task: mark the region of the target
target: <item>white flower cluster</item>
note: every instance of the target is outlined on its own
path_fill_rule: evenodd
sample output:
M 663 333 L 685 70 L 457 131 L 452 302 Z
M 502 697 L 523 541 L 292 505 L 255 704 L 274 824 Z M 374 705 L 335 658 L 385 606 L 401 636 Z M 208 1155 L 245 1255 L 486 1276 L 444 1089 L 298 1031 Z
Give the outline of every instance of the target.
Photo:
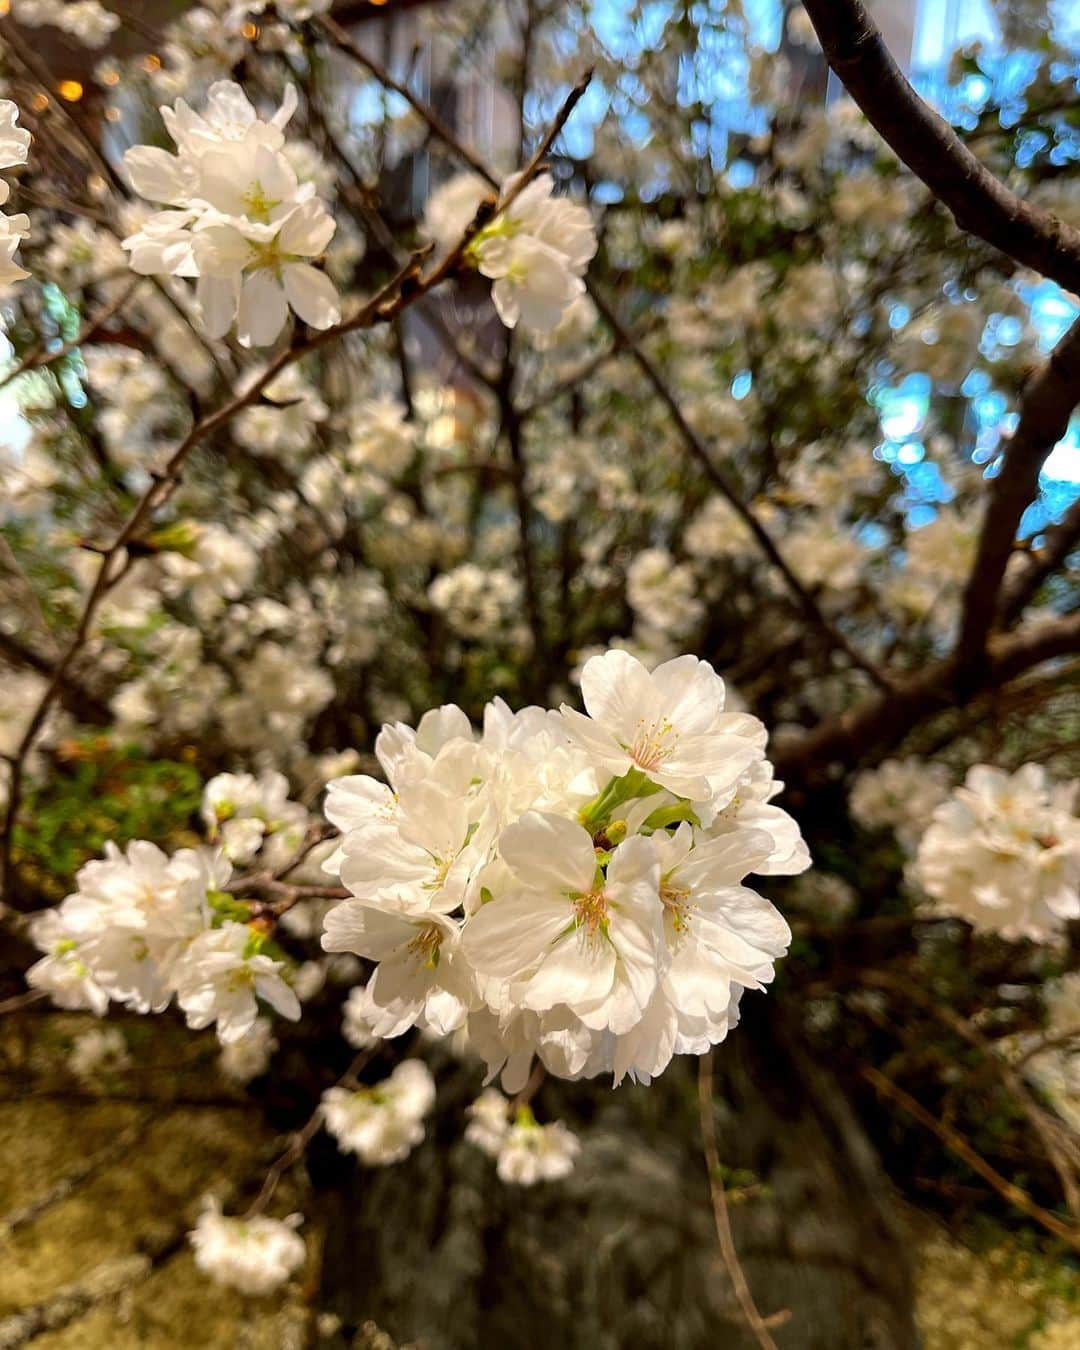
M 45 990 L 59 1007 L 104 1013 L 111 999 L 138 1013 L 162 1012 L 175 996 L 193 1030 L 214 1025 L 223 1045 L 243 1038 L 256 1022 L 258 997 L 294 1021 L 301 1014 L 298 998 L 284 977 L 285 963 L 264 952 L 264 936 L 236 918 L 223 916 L 240 909 L 223 890 L 232 869 L 223 854 L 205 849 L 181 849 L 170 857 L 148 841 L 134 841 L 123 852 L 109 842 L 105 858 L 87 863 L 77 874 L 77 890 L 56 907 L 40 914 L 31 925 L 31 937 L 45 955 L 26 972 L 30 987 Z
M 541 1126 L 528 1107 L 519 1108 L 512 1124 L 508 1118 L 509 1103 L 497 1089 L 487 1088 L 467 1110 L 470 1120 L 465 1132 L 465 1138 L 495 1159 L 497 1176 L 506 1183 L 529 1186 L 541 1181 L 560 1180 L 571 1173 L 580 1150 L 579 1140 L 561 1121 Z
M 476 233 L 465 254 L 481 274 L 493 280 L 492 299 L 501 321 L 510 329 L 518 325 L 542 333 L 553 331 L 574 302 L 586 292 L 583 276 L 597 248 L 596 229 L 586 207 L 553 195 L 554 182 L 550 174 L 542 174 L 518 193 L 516 176 L 506 181 L 496 204 L 494 219 Z M 445 252 L 457 246 L 482 203 L 493 196 L 490 187 L 476 174 L 457 175 L 431 195 L 425 214 L 425 231 Z
M 360 774 L 331 782 L 325 810 L 343 836 L 326 866 L 353 894 L 327 914 L 322 946 L 329 951 L 354 953 L 379 963 L 369 985 L 372 1035 L 397 1036 L 416 1024 L 441 1036 L 467 1025 L 470 1044 L 512 1093 L 523 1086 L 535 1053 L 555 1076 L 574 1078 L 609 1072 L 649 1080 L 677 1053 L 697 1053 L 722 1040 L 736 1020 L 742 991 L 765 986 L 791 938 L 787 925 L 770 903 L 741 884 L 748 873 L 800 873 L 810 862 L 795 821 L 768 800 L 779 790 L 765 755 L 766 729 L 752 716 L 724 711 L 725 685 L 706 662 L 684 655 L 649 672 L 625 651 L 612 650 L 587 662 L 580 681 L 588 714 L 530 708 L 514 714 L 498 699 L 487 707 L 481 736 L 454 705 L 427 713 L 415 731 L 401 724 L 385 726 L 375 744 L 388 784 Z
M 261 775 L 223 773 L 212 778 L 203 789 L 202 816 L 212 839 L 218 839 L 227 857 L 238 864 L 250 861 L 271 836 L 286 843 L 274 851 L 285 856 L 264 859 L 268 866 L 287 861 L 289 848 L 298 848 L 309 816 L 302 804 L 288 799 L 289 785 L 283 774 L 266 769 Z
M 6 285 L 26 278 L 30 274 L 14 262 L 14 255 L 21 242 L 29 233 L 29 217 L 24 213 L 8 215 L 0 210 L 0 285 Z M 29 132 L 16 125 L 19 114 L 18 106 L 9 99 L 0 99 L 0 170 L 26 163 L 31 138 Z M 6 180 L 0 178 L 0 206 L 6 203 L 10 194 L 10 187 Z
M 12 17 L 26 27 L 50 26 L 58 28 L 76 41 L 86 46 L 96 48 L 103 46 L 120 25 L 121 20 L 118 15 L 106 9 L 96 0 L 12 0 Z
M 464 637 L 492 640 L 521 613 L 521 587 L 516 578 L 504 568 L 484 568 L 472 562 L 466 562 L 436 577 L 429 586 L 428 597 L 433 608 L 445 616 L 452 630 Z
M 322 1095 L 322 1110 L 326 1127 L 343 1151 L 355 1153 L 369 1166 L 386 1165 L 403 1160 L 424 1138 L 423 1120 L 435 1102 L 435 1085 L 430 1071 L 422 1060 L 406 1059 L 399 1063 L 387 1079 L 373 1086 L 354 1089 L 338 1086 L 329 1089 Z
M 276 1220 L 263 1215 L 244 1218 L 224 1216 L 217 1201 L 208 1198 L 194 1229 L 188 1234 L 198 1269 L 215 1281 L 247 1295 L 264 1296 L 272 1293 L 303 1265 L 305 1258 L 305 1244 L 296 1229 L 303 1220 L 297 1213 L 284 1220 Z
M 335 222 L 310 182 L 301 183 L 284 149 L 284 129 L 297 105 L 296 88 L 288 85 L 282 105 L 269 122 L 260 119 L 239 84 L 222 81 L 210 87 L 204 116 L 194 112 L 183 99 L 160 113 L 179 153 L 174 155 L 153 146 L 135 145 L 124 157 L 133 188 L 148 200 L 166 205 L 124 241 L 135 273 L 198 278 L 196 292 L 207 334 L 222 338 L 235 323 L 242 346 L 272 345 L 287 320 L 290 307 L 306 324 L 326 330 L 341 319 L 340 303 L 332 281 L 312 264 L 323 254 L 335 231 Z
M 248 1032 L 238 1039 L 222 1046 L 218 1061 L 219 1072 L 227 1081 L 236 1085 L 244 1085 L 266 1072 L 273 1054 L 279 1046 L 272 1032 L 272 1025 L 266 1017 L 258 1017 Z
M 906 852 L 914 852 L 936 809 L 948 796 L 950 788 L 949 774 L 945 766 L 910 758 L 902 760 L 886 760 L 876 768 L 862 772 L 855 779 L 849 797 L 849 807 L 852 818 L 867 830 L 892 829 Z
M 988 765 L 973 766 L 964 783 L 936 811 L 921 841 L 911 874 L 942 913 L 964 918 L 978 930 L 994 932 L 1009 940 L 1025 938 L 1046 942 L 1058 938 L 1068 920 L 1080 918 L 1080 821 L 1076 814 L 1077 783 L 1052 785 L 1041 765 L 1027 764 L 1011 775 Z

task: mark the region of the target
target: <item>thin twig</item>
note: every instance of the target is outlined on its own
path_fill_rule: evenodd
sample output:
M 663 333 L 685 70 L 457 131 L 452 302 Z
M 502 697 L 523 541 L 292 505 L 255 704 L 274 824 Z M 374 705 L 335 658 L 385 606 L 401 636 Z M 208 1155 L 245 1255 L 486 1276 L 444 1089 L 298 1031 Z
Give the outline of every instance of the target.
M 242 1220 L 248 1220 L 263 1212 L 271 1200 L 284 1173 L 303 1157 L 308 1147 L 323 1124 L 323 1109 L 321 1100 L 305 1123 L 295 1134 L 289 1145 L 271 1166 L 257 1196 L 242 1216 Z M 335 1086 L 350 1086 L 355 1084 L 358 1075 L 380 1049 L 380 1044 L 359 1053 L 336 1082 Z
M 988 1183 L 1000 1196 L 1056 1237 L 1060 1238 L 1075 1250 L 1080 1251 L 1080 1229 L 1069 1225 L 1041 1206 L 1017 1185 L 1000 1174 L 951 1126 L 937 1119 L 916 1100 L 872 1066 L 863 1066 L 861 1074 L 880 1094 L 893 1102 L 937 1137 L 942 1143 Z
M 699 1056 L 698 1079 L 698 1093 L 703 1153 L 707 1170 L 715 1225 L 722 1258 L 744 1317 L 762 1350 L 776 1350 L 776 1345 L 757 1307 L 737 1254 L 732 1231 L 717 1142 L 713 1097 L 712 1051 Z M 770 1324 L 777 1325 L 776 1317 L 769 1317 Z
M 1075 292 L 1080 291 L 1080 231 L 1011 193 L 965 146 L 951 126 L 919 97 L 897 66 L 862 0 L 803 0 L 829 64 L 863 112 L 892 149 L 952 213 L 958 225 L 1018 261 Z
M 1080 1218 L 1080 1188 L 1077 1181 L 1076 1170 L 1080 1155 L 1077 1144 L 1062 1127 L 1039 1106 L 1014 1066 L 1005 1061 L 990 1042 L 969 1020 L 935 998 L 914 981 L 903 979 L 886 971 L 866 970 L 859 975 L 859 983 L 900 994 L 916 1003 L 980 1051 L 1006 1089 L 1019 1104 L 1039 1137 L 1047 1156 L 1059 1179 L 1068 1209 L 1074 1217 Z

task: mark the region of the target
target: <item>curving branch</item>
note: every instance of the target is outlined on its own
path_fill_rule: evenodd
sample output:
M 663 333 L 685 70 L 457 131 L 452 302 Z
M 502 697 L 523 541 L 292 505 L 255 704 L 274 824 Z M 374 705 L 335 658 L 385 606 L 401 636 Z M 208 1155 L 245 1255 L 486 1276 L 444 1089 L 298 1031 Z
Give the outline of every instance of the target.
M 1020 263 L 1052 279 L 1073 292 L 1080 292 L 1080 231 L 1011 193 L 966 147 L 949 124 L 919 97 L 898 67 L 862 0 L 803 0 L 829 64 L 860 108 L 890 147 L 952 213 L 959 227 L 978 237 Z
M 795 740 L 777 742 L 771 752 L 779 776 L 809 782 L 824 776 L 831 764 L 851 768 L 870 755 L 883 753 L 903 740 L 921 721 L 955 702 L 958 665 L 955 654 L 897 682 L 890 694 L 872 695 Z M 1020 631 L 990 639 L 983 661 L 972 673 L 970 693 L 998 688 L 1041 662 L 1080 652 L 1080 609 L 1064 617 L 1025 627 Z
M 966 681 L 973 666 L 980 661 L 997 612 L 999 595 L 1023 512 L 1037 494 L 1041 469 L 1054 447 L 1067 432 L 1072 413 L 1080 399 L 1080 320 L 1073 324 L 1045 362 L 1027 382 L 1021 394 L 1019 422 L 1004 451 L 1000 471 L 992 483 L 974 563 L 963 595 L 961 628 L 956 650 L 959 680 Z
M 861 1074 L 882 1097 L 892 1102 L 937 1137 L 946 1148 L 960 1158 L 1005 1200 L 1075 1250 L 1080 1251 L 1080 1230 L 1065 1222 L 1033 1200 L 1028 1193 L 1002 1175 L 976 1151 L 966 1139 L 949 1124 L 938 1119 L 915 1099 L 875 1068 L 866 1065 Z
M 1007 579 L 1000 598 L 998 621 L 1005 628 L 1015 621 L 1033 598 L 1044 580 L 1064 564 L 1073 550 L 1080 546 L 1080 499 L 1076 500 L 1060 521 L 1046 530 L 1042 547 L 1027 554 L 1011 579 Z

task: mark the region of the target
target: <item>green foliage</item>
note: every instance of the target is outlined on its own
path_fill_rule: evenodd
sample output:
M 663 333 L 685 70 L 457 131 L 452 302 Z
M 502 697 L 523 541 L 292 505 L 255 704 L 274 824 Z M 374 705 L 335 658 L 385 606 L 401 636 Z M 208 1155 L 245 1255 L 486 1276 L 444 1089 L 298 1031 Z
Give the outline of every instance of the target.
M 16 860 L 25 876 L 48 895 L 63 895 L 77 870 L 89 859 L 101 855 L 108 840 L 122 846 L 136 837 L 174 845 L 185 843 L 192 815 L 199 809 L 202 779 L 193 764 L 158 758 L 131 745 L 117 746 L 100 737 L 86 736 L 63 743 L 47 781 L 27 794 L 14 839 Z

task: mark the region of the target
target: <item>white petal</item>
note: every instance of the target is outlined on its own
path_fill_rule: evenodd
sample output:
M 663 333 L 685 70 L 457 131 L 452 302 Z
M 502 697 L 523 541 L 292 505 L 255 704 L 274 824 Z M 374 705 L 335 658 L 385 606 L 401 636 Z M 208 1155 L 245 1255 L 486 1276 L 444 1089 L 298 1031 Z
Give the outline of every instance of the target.
M 268 270 L 260 270 L 247 278 L 241 288 L 238 315 L 238 337 L 243 346 L 268 346 L 274 342 L 287 320 L 289 311 L 285 293 Z
M 282 269 L 282 279 L 288 303 L 303 321 L 314 329 L 325 330 L 341 321 L 340 299 L 333 284 L 327 276 L 310 265 L 303 263 L 286 263 Z

